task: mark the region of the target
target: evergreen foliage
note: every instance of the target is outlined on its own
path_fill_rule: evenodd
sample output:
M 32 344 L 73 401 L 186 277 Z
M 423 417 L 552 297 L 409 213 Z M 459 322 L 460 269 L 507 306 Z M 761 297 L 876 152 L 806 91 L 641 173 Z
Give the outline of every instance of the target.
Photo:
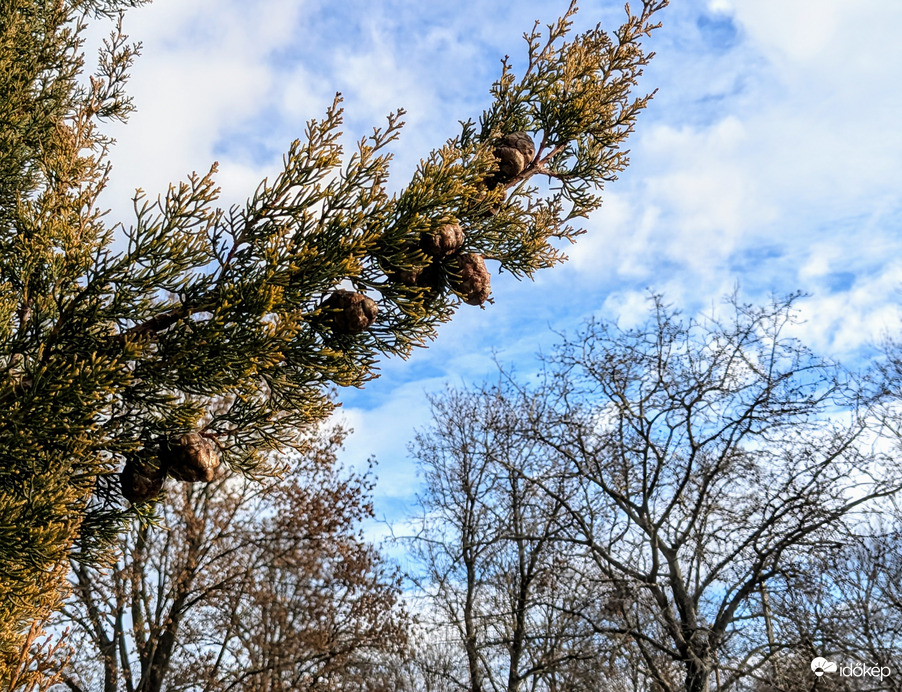
M 290 146 L 278 176 L 261 182 L 244 207 L 217 208 L 216 165 L 205 175 L 193 174 L 156 199 L 137 192 L 134 222 L 121 227 L 107 223 L 97 201 L 110 173 L 107 152 L 111 142 L 97 127 L 105 120 L 125 119 L 132 106 L 123 89 L 138 48 L 121 33 L 121 12 L 141 0 L 1 0 L 0 10 L 0 538 L 0 650 L 12 651 L 30 622 L 57 606 L 69 554 L 90 565 L 101 561 L 127 518 L 152 515 L 153 503 L 125 504 L 118 475 L 124 464 L 154 465 L 166 438 L 197 432 L 215 444 L 224 466 L 252 475 L 265 473 L 268 454 L 297 445 L 305 430 L 333 410 L 333 386 L 361 386 L 373 377 L 378 357 L 409 354 L 413 347 L 425 345 L 461 303 L 454 271 L 435 264 L 429 286 L 402 279 L 432 261 L 419 247 L 420 236 L 446 224 L 459 224 L 465 235 L 461 252 L 480 255 L 520 278 L 565 259 L 553 242 L 574 239 L 581 231 L 570 224 L 600 206 L 598 190 L 628 163 L 621 146 L 649 98 L 630 95 L 649 56 L 638 43 L 667 0 L 648 0 L 611 36 L 598 28 L 566 41 L 576 3 L 546 32 L 528 33 L 529 64 L 521 79 L 506 64 L 492 91 L 495 102 L 477 121 L 463 123 L 461 134 L 425 157 L 408 185 L 392 196 L 386 191 L 391 145 L 403 124 L 400 110 L 346 157 L 339 143 L 342 114 L 340 98 Z M 379 308 L 368 329 L 339 329 L 329 299 L 339 287 L 367 295 Z M 526 131 L 535 141 L 535 155 L 519 174 L 500 179 L 495 149 L 503 134 Z M 120 20 L 101 52 L 96 73 L 85 83 L 81 33 L 87 22 L 103 15 Z M 531 180 L 536 174 L 549 175 L 551 191 L 541 194 Z

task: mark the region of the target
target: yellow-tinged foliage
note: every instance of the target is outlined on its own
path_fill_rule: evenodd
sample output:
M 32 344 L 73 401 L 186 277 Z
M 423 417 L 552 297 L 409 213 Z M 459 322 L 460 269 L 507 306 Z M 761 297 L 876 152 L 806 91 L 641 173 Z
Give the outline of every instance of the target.
M 529 68 L 520 80 L 507 67 L 491 91 L 496 99 L 477 124 L 465 122 L 461 134 L 425 157 L 407 186 L 394 196 L 387 193 L 391 142 L 399 135 L 404 111 L 394 113 L 346 158 L 339 143 L 342 114 L 339 97 L 288 149 L 279 175 L 261 182 L 244 207 L 217 208 L 216 165 L 205 175 L 193 174 L 155 200 L 138 191 L 134 199 L 135 220 L 124 229 L 125 250 L 113 251 L 114 232 L 95 203 L 110 174 L 98 120 L 126 118 L 131 106 L 122 89 L 136 51 L 116 26 L 88 88 L 76 81 L 83 68 L 80 33 L 90 16 L 110 15 L 141 0 L 0 0 L 0 652 L 18 651 L 30 624 L 56 605 L 68 556 L 91 563 L 102 559 L 124 521 L 150 509 L 125 506 L 116 477 L 125 462 L 147 457 L 161 437 L 200 431 L 216 442 L 226 465 L 249 474 L 265 474 L 267 453 L 297 444 L 302 432 L 332 411 L 334 386 L 361 386 L 372 377 L 379 356 L 405 356 L 434 337 L 437 324 L 451 318 L 462 301 L 442 280 L 426 288 L 397 278 L 429 261 L 418 246 L 421 233 L 450 222 L 464 228 L 463 251 L 498 261 L 503 269 L 521 278 L 565 259 L 552 240 L 573 240 L 582 232 L 567 223 L 599 206 L 598 189 L 627 164 L 621 147 L 646 99 L 629 95 L 648 57 L 638 44 L 665 0 L 647 0 L 612 37 L 597 28 L 565 43 L 575 2 L 545 37 L 528 34 Z M 376 301 L 379 313 L 371 327 L 350 334 L 334 328 L 325 301 L 333 291 L 350 286 Z M 536 156 L 513 180 L 489 184 L 498 167 L 492 151 L 503 133 L 527 131 L 536 143 Z M 533 175 L 547 175 L 553 189 L 543 197 L 529 182 Z

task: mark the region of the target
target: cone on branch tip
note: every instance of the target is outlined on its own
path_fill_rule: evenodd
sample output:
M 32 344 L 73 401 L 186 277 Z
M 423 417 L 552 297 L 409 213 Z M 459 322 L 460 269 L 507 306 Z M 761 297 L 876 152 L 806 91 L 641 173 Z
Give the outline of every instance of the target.
M 462 253 L 451 258 L 447 265 L 448 276 L 450 285 L 462 298 L 464 302 L 470 305 L 482 306 L 484 302 L 488 299 L 491 292 L 491 279 L 482 256 L 474 253 Z
M 493 151 L 495 157 L 498 162 L 498 172 L 489 179 L 490 190 L 499 184 L 509 183 L 524 171 L 532 161 L 535 155 L 535 144 L 527 132 L 512 132 L 503 137 Z
M 463 244 L 465 234 L 459 224 L 449 222 L 431 231 L 421 233 L 420 248 L 427 254 L 436 258 L 447 257 L 459 251 Z
M 324 314 L 333 333 L 342 335 L 355 334 L 362 332 L 372 325 L 376 318 L 378 311 L 378 306 L 374 300 L 360 293 L 342 289 L 338 289 L 323 304 Z
M 518 150 L 522 154 L 526 161 L 527 165 L 531 162 L 535 155 L 535 146 L 532 138 L 527 132 L 518 131 L 503 136 L 499 146 L 513 148 Z
M 161 465 L 172 477 L 185 482 L 209 482 L 214 479 L 216 470 L 220 464 L 220 459 L 215 444 L 199 433 L 188 433 L 175 438 L 161 441 L 160 448 L 160 457 Z

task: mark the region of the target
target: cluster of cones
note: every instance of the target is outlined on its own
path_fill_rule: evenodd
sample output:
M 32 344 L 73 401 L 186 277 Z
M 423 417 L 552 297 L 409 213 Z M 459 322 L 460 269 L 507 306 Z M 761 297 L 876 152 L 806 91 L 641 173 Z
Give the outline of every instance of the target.
M 152 498 L 159 494 L 167 476 L 186 482 L 209 482 L 214 479 L 216 470 L 220 464 L 220 458 L 216 445 L 200 433 L 190 433 L 172 438 L 161 438 L 158 442 L 156 453 L 142 458 L 131 457 L 127 461 L 124 469 L 120 475 L 120 480 L 123 496 L 133 504 L 143 502 Z
M 482 306 L 491 294 L 491 280 L 482 255 L 462 251 L 466 235 L 459 224 L 447 223 L 421 234 L 418 246 L 428 259 L 427 263 L 412 269 L 388 270 L 389 280 L 409 286 L 427 288 L 436 293 L 448 285 L 469 305 Z M 362 293 L 341 289 L 332 293 L 322 306 L 334 334 L 353 334 L 363 332 L 375 322 L 378 312 L 377 302 Z M 485 190 L 490 191 L 515 181 L 531 163 L 535 155 L 534 142 L 527 132 L 516 132 L 503 136 L 493 152 L 497 162 L 497 169 L 484 181 Z M 492 215 L 500 210 L 499 204 L 489 210 Z
M 409 270 L 401 270 L 389 273 L 390 279 L 404 285 L 422 287 L 438 292 L 448 285 L 459 294 L 464 302 L 471 305 L 482 305 L 490 295 L 490 276 L 482 256 L 474 253 L 462 252 L 465 236 L 463 229 L 457 223 L 448 223 L 421 234 L 419 241 L 419 248 L 428 258 L 427 263 Z

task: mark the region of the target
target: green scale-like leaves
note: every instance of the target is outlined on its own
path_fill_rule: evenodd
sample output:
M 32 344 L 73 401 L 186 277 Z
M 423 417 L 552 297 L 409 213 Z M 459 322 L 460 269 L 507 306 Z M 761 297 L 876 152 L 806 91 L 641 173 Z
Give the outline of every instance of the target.
M 424 158 L 409 184 L 394 195 L 387 194 L 391 144 L 401 131 L 403 110 L 392 115 L 346 158 L 340 144 L 340 98 L 289 147 L 281 173 L 261 183 L 243 208 L 218 209 L 215 164 L 206 176 L 193 175 L 156 200 L 137 192 L 134 223 L 121 230 L 106 225 L 96 202 L 109 174 L 105 156 L 109 143 L 96 128 L 99 119 L 124 119 L 131 107 L 122 88 L 136 50 L 117 29 L 104 48 L 90 87 L 80 86 L 82 11 L 106 15 L 137 2 L 2 0 L 0 4 L 0 405 L 0 642 L 52 605 L 61 577 L 59 566 L 73 549 L 85 561 L 97 560 L 123 520 L 148 508 L 126 506 L 117 483 L 123 464 L 154 458 L 161 438 L 197 431 L 214 441 L 224 464 L 251 474 L 267 473 L 267 454 L 298 444 L 304 430 L 331 413 L 335 386 L 362 386 L 376 374 L 377 360 L 425 345 L 462 304 L 452 258 L 431 258 L 419 247 L 422 234 L 453 223 L 464 229 L 463 252 L 481 255 L 495 268 L 524 278 L 565 258 L 554 241 L 573 241 L 582 231 L 568 224 L 599 206 L 598 189 L 627 164 L 621 146 L 648 97 L 634 99 L 629 93 L 648 58 L 636 41 L 653 28 L 651 18 L 666 2 L 650 0 L 611 37 L 599 28 L 565 42 L 576 4 L 542 37 L 536 30 L 526 36 L 530 61 L 523 77 L 517 80 L 506 63 L 493 89 L 494 103 L 477 121 L 464 123 L 461 134 Z M 375 321 L 366 329 L 338 329 L 329 295 L 340 289 L 364 293 L 379 305 Z M 536 155 L 514 178 L 501 180 L 494 151 L 503 134 L 526 131 L 535 141 Z M 431 272 L 428 283 L 402 279 L 426 268 Z M 550 183 L 544 194 L 532 179 L 537 175 Z

